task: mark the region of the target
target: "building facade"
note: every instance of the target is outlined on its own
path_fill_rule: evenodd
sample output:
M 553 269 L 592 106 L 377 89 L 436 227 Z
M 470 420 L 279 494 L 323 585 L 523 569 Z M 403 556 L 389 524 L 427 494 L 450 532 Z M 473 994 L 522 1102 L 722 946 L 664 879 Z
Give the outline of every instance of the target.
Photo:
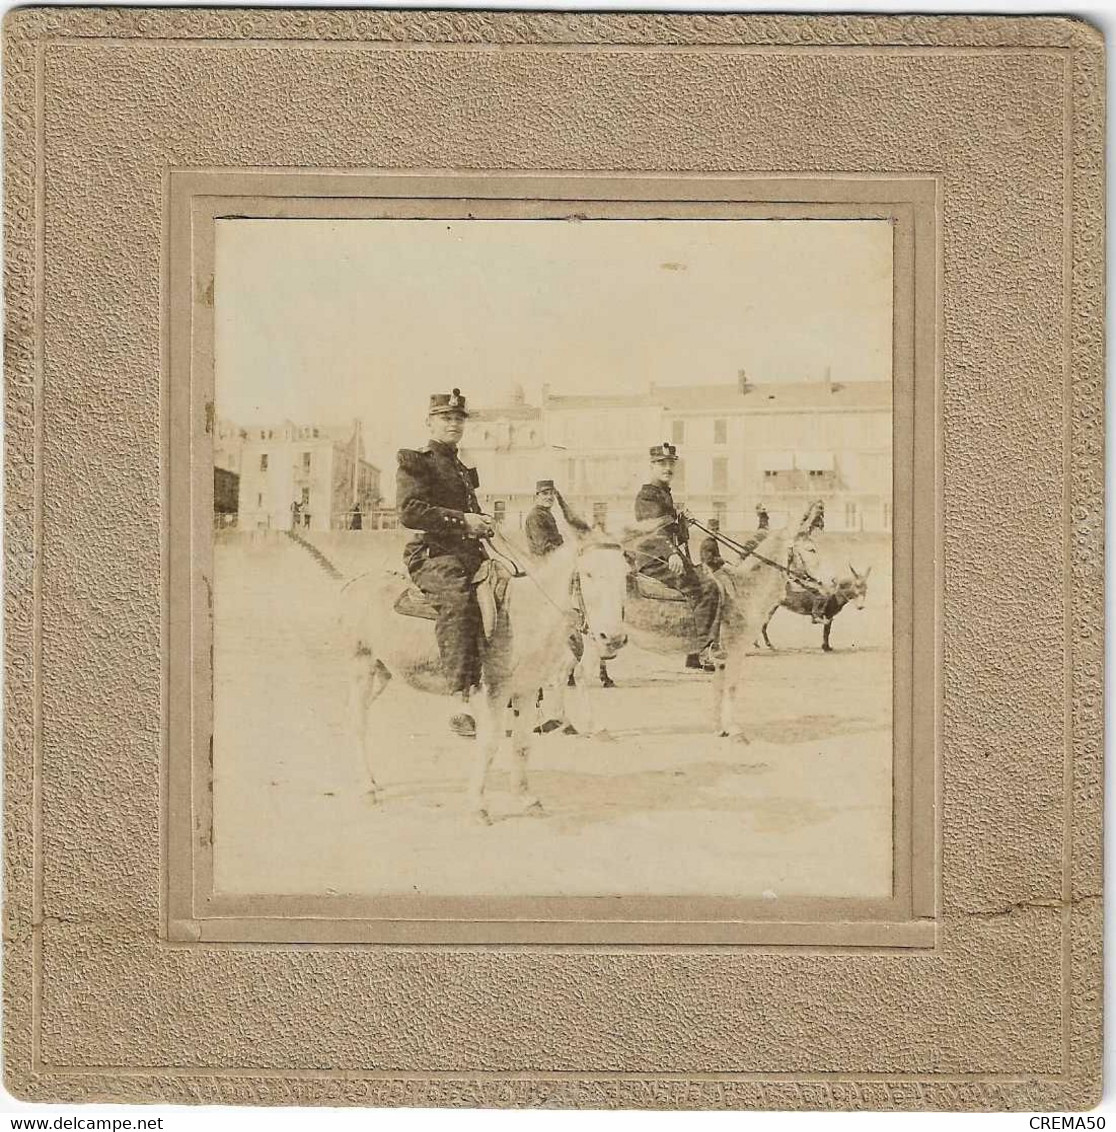
M 242 427 L 219 421 L 215 441 L 215 464 L 220 458 L 226 467 L 234 464 L 239 474 L 237 527 L 251 530 L 268 529 L 289 530 L 294 526 L 314 530 L 344 529 L 353 525 L 354 504 L 359 508 L 363 525 L 374 524 L 381 507 L 380 470 L 365 458 L 364 438 L 359 420 L 347 427 L 304 426 L 286 420 L 279 425 Z
M 463 444 L 481 476 L 480 501 L 485 509 L 516 529 L 533 503 L 535 480 L 553 477 L 572 507 L 599 526 L 620 525 L 633 519 L 633 498 L 648 476 L 648 446 L 667 440 L 680 450 L 672 494 L 699 519 L 718 518 L 726 530 L 748 531 L 756 526 L 757 507 L 763 505 L 774 527 L 796 522 L 811 499 L 824 499 L 829 530 L 890 532 L 892 523 L 892 399 L 890 382 L 784 382 L 754 385 L 741 376 L 735 385 L 651 386 L 646 393 L 628 396 L 553 396 L 544 388 L 541 406 L 528 406 L 519 397 L 509 405 L 476 411 L 469 420 Z

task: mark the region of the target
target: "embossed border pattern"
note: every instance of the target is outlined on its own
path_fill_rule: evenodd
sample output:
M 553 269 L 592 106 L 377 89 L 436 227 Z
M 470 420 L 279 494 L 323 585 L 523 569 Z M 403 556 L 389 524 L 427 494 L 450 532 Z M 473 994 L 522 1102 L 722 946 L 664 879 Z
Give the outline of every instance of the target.
M 1062 18 L 795 16 L 63 8 L 15 10 L 5 25 L 6 605 L 4 1061 L 8 1089 L 32 1101 L 713 1108 L 1081 1109 L 1100 1095 L 1103 637 L 1104 58 L 1102 37 L 1085 23 Z M 853 956 L 836 949 L 606 949 L 575 955 L 561 949 L 227 948 L 161 940 L 157 848 L 166 819 L 157 785 L 165 697 L 159 684 L 158 538 L 152 518 L 164 503 L 158 447 L 159 224 L 163 184 L 127 179 L 135 153 L 111 148 L 114 125 L 145 105 L 155 117 L 144 140 L 163 169 L 190 163 L 191 110 L 206 116 L 228 167 L 266 164 L 236 125 L 260 91 L 231 85 L 224 68 L 248 52 L 257 76 L 298 63 L 307 83 L 343 65 L 322 57 L 344 52 L 355 76 L 367 48 L 409 61 L 395 79 L 429 110 L 420 76 L 465 43 L 489 50 L 527 94 L 540 53 L 560 47 L 589 66 L 621 52 L 633 68 L 648 51 L 685 55 L 674 92 L 713 116 L 722 61 L 739 52 L 777 73 L 748 120 L 721 123 L 707 153 L 685 117 L 642 118 L 633 105 L 623 138 L 610 130 L 600 99 L 622 100 L 626 84 L 582 89 L 586 112 L 566 134 L 565 169 L 612 168 L 650 173 L 738 167 L 766 117 L 793 113 L 826 135 L 779 173 L 850 172 L 944 173 L 993 107 L 1000 168 L 1016 169 L 1022 153 L 1058 160 L 1060 172 L 1027 194 L 989 173 L 979 195 L 944 213 L 942 270 L 947 283 L 941 345 L 946 510 L 941 551 L 943 628 L 958 663 L 984 657 L 979 690 L 1000 743 L 965 728 L 972 687 L 945 684 L 941 947 L 929 957 Z M 967 639 L 958 612 L 992 566 L 1015 578 L 994 547 L 1020 533 L 983 527 L 989 482 L 972 483 L 989 451 L 1027 479 L 1017 453 L 1030 445 L 1035 468 L 1062 488 L 1033 539 L 1059 549 L 1032 567 L 1064 596 L 1040 673 L 997 670 L 999 648 L 1031 657 L 1016 638 L 981 639 L 980 629 L 1003 629 L 993 610 Z M 942 118 L 881 158 L 845 129 L 867 97 L 858 75 L 893 84 L 904 66 L 928 84 L 912 92 Z M 378 167 L 440 169 L 453 149 L 446 117 L 377 139 Z M 296 85 L 254 113 L 277 167 L 285 134 L 315 115 Z M 994 217 L 1020 206 L 1044 234 L 1056 218 L 1058 254 L 1029 259 Z M 511 165 L 485 127 L 509 111 L 505 100 L 462 102 L 454 110 L 495 158 L 477 169 Z M 339 114 L 335 134 L 306 141 L 291 164 L 340 168 L 354 120 Z M 543 170 L 550 98 L 570 98 L 567 88 L 535 91 L 529 108 L 542 125 L 518 167 Z M 1046 790 L 1025 792 L 1052 768 L 1036 697 L 1057 705 L 1061 758 Z M 101 497 L 126 504 L 108 524 L 93 502 L 78 527 L 71 514 L 108 466 Z M 191 87 L 180 91 L 157 58 L 192 47 Z M 86 241 L 67 229 L 113 190 L 121 195 Z M 816 103 L 820 53 L 841 72 L 840 97 Z M 88 248 L 113 244 L 113 220 L 138 243 L 117 249 L 112 276 Z M 1023 78 L 1017 107 L 998 103 L 995 69 Z M 988 779 L 995 779 L 1013 810 L 974 808 Z M 86 115 L 87 138 L 58 129 L 64 107 Z M 96 311 L 100 330 L 79 347 L 67 336 Z M 755 1002 L 746 1051 L 740 1040 L 745 986 Z M 599 1033 L 584 1013 L 587 997 L 613 1021 Z M 347 92 L 323 82 L 318 95 L 340 112 Z M 116 438 L 116 456 L 96 467 L 98 437 Z M 1024 685 L 1029 699 L 1003 714 L 1008 689 Z M 452 1028 L 452 1011 L 472 1012 L 468 1036 Z M 83 74 L 103 76 L 104 90 L 73 89 Z M 870 1024 L 841 1028 L 868 1001 Z M 881 124 L 894 111 L 871 83 Z M 970 277 L 966 253 L 979 245 L 985 257 Z M 58 720 L 60 681 L 74 710 Z M 105 657 L 129 682 L 112 684 Z M 1061 365 L 1044 361 L 1056 337 Z

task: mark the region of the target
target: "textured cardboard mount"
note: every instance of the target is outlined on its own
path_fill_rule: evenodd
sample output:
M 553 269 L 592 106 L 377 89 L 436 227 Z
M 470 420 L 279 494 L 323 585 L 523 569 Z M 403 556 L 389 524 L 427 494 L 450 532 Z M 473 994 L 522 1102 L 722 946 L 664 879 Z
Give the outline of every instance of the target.
M 1090 27 L 1063 19 L 30 8 L 8 16 L 5 42 L 7 472 L 4 1039 L 6 1086 L 29 1100 L 580 1107 L 1077 1109 L 1099 1099 L 1101 1015 L 1103 43 Z M 912 766 L 907 817 L 908 911 L 931 919 L 930 944 L 890 947 L 888 939 L 369 942 L 358 946 L 291 946 L 291 934 L 208 936 L 174 882 L 183 814 L 174 741 L 184 700 L 174 647 L 191 612 L 173 605 L 177 571 L 195 567 L 172 538 L 188 464 L 177 463 L 175 191 L 193 176 L 406 180 L 455 171 L 471 184 L 510 185 L 507 200 L 553 199 L 555 183 L 669 186 L 668 203 L 718 178 L 753 187 L 727 201 L 788 207 L 803 197 L 755 187 L 869 182 L 932 186 L 932 302 L 928 315 L 915 306 L 910 341 L 937 359 L 928 384 L 913 383 L 913 415 L 934 435 L 922 472 L 938 490 L 936 513 L 915 493 L 907 565 L 925 621 L 910 638 L 917 684 L 920 658 L 936 655 L 935 692 L 912 711 L 912 749 L 932 734 L 935 761 Z

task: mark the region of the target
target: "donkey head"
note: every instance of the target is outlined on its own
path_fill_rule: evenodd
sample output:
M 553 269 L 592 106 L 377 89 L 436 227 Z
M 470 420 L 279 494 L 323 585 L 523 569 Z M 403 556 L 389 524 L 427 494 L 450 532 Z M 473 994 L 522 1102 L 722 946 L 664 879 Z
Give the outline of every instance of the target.
M 858 610 L 863 609 L 865 604 L 868 578 L 871 572 L 871 566 L 861 574 L 849 562 L 848 567 L 850 573 L 850 577 L 841 581 L 841 589 L 848 595 L 848 600 L 852 602 Z
M 620 544 L 597 532 L 588 532 L 578 536 L 578 552 L 575 579 L 587 630 L 604 660 L 613 657 L 627 642 L 628 636 L 624 626 L 624 606 L 629 566 Z

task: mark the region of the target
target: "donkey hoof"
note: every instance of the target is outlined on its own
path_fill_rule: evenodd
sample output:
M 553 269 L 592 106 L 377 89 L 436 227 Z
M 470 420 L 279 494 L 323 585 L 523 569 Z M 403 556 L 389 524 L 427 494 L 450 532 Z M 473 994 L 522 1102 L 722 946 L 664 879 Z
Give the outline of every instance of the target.
M 474 823 L 483 827 L 490 827 L 493 823 L 491 817 L 486 808 L 483 807 L 473 810 L 472 817 Z

